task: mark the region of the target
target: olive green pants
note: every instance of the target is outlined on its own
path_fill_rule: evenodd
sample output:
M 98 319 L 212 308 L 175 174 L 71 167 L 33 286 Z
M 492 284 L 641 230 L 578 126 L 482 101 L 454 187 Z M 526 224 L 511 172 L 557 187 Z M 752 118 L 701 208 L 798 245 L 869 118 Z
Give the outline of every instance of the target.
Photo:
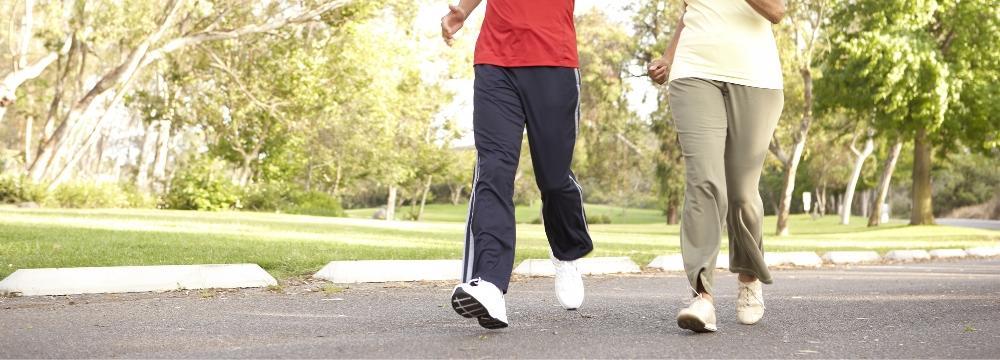
M 772 280 L 763 257 L 762 237 L 763 204 L 757 187 L 769 143 L 783 107 L 783 92 L 779 90 L 758 88 L 698 78 L 680 78 L 669 83 L 669 102 L 686 168 L 686 184 L 680 235 L 682 255 L 687 275 L 692 288 L 712 293 L 713 273 L 720 247 L 723 225 L 727 224 L 729 240 L 730 271 L 757 276 L 763 283 L 770 284 Z

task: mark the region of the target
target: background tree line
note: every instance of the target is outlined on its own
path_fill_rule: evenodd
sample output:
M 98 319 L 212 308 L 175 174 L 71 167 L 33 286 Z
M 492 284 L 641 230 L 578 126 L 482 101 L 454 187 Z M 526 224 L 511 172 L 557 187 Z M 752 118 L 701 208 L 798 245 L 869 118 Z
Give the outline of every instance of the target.
M 183 209 L 242 209 L 340 216 L 342 207 L 385 207 L 382 217 L 419 220 L 427 202 L 462 204 L 468 195 L 475 155 L 471 147 L 455 145 L 462 135 L 452 107 L 462 79 L 470 79 L 473 36 L 462 36 L 455 48 L 446 49 L 434 30 L 419 26 L 416 19 L 422 9 L 444 7 L 439 0 L 330 1 L 240 1 L 164 0 L 160 1 L 6 0 L 0 4 L 0 79 L 0 199 L 6 202 L 69 206 L 135 206 Z M 926 224 L 961 207 L 967 217 L 991 212 L 964 207 L 1000 200 L 998 94 L 1000 10 L 988 0 L 789 0 L 789 17 L 775 28 L 785 70 L 785 109 L 760 186 L 768 213 L 779 216 L 777 234 L 787 233 L 789 213 L 802 211 L 802 192 L 812 192 L 814 215 L 868 215 L 870 225 L 879 225 L 883 203 L 888 203 L 894 215 L 909 215 L 912 224 Z M 640 84 L 644 65 L 661 54 L 682 10 L 680 1 L 658 0 L 623 4 L 626 19 L 598 9 L 577 12 L 582 81 L 582 117 L 575 166 L 590 203 L 663 209 L 666 223 L 677 223 L 683 203 L 683 166 L 666 99 L 666 88 Z M 516 179 L 516 202 L 526 205 L 538 201 L 528 156 L 524 155 Z M 645 91 L 655 108 L 646 115 L 628 100 L 637 91 Z

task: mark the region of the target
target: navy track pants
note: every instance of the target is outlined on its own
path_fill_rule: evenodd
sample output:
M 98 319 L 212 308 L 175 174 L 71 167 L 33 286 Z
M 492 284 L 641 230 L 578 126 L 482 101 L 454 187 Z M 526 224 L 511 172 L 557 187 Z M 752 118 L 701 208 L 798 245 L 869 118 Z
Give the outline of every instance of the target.
M 476 65 L 474 87 L 474 135 L 477 157 L 467 223 L 463 259 L 462 282 L 477 278 L 493 283 L 506 294 L 513 266 L 515 245 L 514 182 L 520 154 L 522 136 L 526 127 L 536 182 L 543 198 L 542 217 L 547 237 L 554 256 L 563 261 L 575 260 L 588 254 L 593 248 L 584 213 L 582 188 L 570 168 L 579 125 L 580 79 L 578 69 L 561 67 L 502 67 L 490 65 Z

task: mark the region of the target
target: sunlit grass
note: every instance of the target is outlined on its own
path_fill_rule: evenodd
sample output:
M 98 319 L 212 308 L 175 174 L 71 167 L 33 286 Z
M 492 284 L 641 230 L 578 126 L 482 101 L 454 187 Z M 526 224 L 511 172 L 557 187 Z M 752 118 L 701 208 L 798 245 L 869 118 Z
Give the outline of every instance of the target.
M 88 210 L 0 208 L 0 278 L 19 268 L 215 263 L 257 263 L 279 278 L 312 273 L 331 260 L 374 259 L 461 259 L 465 206 L 434 205 L 428 208 L 427 217 L 436 221 L 412 222 L 404 221 L 388 222 L 363 218 L 334 218 L 246 212 L 202 212 L 155 210 Z M 892 248 L 953 248 L 997 245 L 1000 232 L 942 226 L 910 227 L 899 221 L 875 229 L 867 228 L 863 218 L 855 218 L 852 225 L 842 226 L 833 215 L 817 219 L 799 215 L 791 220 L 791 236 L 779 238 L 770 235 L 774 230 L 774 218 L 765 219 L 765 248 L 769 251 L 870 249 L 884 252 Z M 679 252 L 679 226 L 666 226 L 656 210 L 629 209 L 612 224 L 589 226 L 596 245 L 594 256 L 627 256 L 645 265 L 656 255 Z M 517 259 L 547 257 L 548 246 L 542 225 L 518 224 Z M 588 206 L 589 213 L 620 212 L 620 207 Z M 518 208 L 519 214 L 537 214 L 537 208 Z

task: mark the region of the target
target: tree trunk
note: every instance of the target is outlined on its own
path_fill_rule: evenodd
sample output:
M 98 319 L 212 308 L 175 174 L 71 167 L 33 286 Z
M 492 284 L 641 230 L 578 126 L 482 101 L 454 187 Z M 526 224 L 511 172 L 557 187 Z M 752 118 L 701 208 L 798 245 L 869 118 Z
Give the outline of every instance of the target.
M 464 185 L 451 185 L 449 187 L 451 191 L 450 196 L 450 200 L 452 205 L 458 205 L 461 200 L 462 191 L 464 190 Z
M 247 186 L 253 172 L 252 165 L 253 159 L 257 157 L 246 156 L 243 160 L 240 170 L 238 172 L 237 184 L 241 187 Z
M 416 220 L 418 221 L 422 220 L 422 217 L 424 213 L 427 196 L 429 192 L 432 185 L 432 181 L 433 175 L 428 175 L 422 194 L 419 209 L 417 213 Z
M 836 201 L 835 205 L 838 216 L 842 215 L 843 213 L 843 205 L 842 207 L 843 201 L 843 194 L 837 194 L 836 197 Z
M 935 223 L 932 205 L 931 171 L 933 152 L 933 146 L 927 136 L 926 128 L 920 128 L 915 138 L 914 151 L 913 155 L 914 159 L 912 178 L 912 207 L 910 225 L 931 225 Z
M 850 148 L 855 157 L 853 170 L 845 191 L 844 206 L 845 211 L 841 215 L 841 225 L 848 225 L 850 222 L 851 210 L 857 183 L 860 178 L 864 163 L 874 150 L 874 143 L 871 132 L 869 132 L 862 151 L 855 147 L 853 139 Z
M 27 116 L 25 125 L 24 130 L 24 136 L 23 147 L 25 164 L 30 164 L 32 160 L 32 141 L 34 116 Z
M 820 187 L 816 189 L 817 195 L 817 202 L 815 206 L 816 212 L 819 217 L 825 216 L 826 212 L 827 202 L 827 188 L 825 183 Z
M 340 188 L 342 176 L 342 166 L 339 161 L 336 166 L 335 175 L 335 180 L 334 182 L 333 195 L 338 197 Z
M 395 219 L 396 200 L 397 192 L 397 185 L 389 185 L 389 191 L 388 196 L 386 204 L 386 211 L 385 215 L 387 221 L 391 221 Z
M 666 219 L 668 225 L 674 225 L 678 224 L 679 220 L 679 206 L 673 203 L 668 206 Z
M 788 227 L 788 223 L 790 215 L 790 209 L 794 192 L 797 168 L 801 159 L 801 154 L 804 148 L 805 143 L 803 137 L 803 141 L 796 142 L 794 150 L 788 163 L 786 163 L 783 181 L 783 191 L 781 195 L 781 199 L 778 204 L 776 235 L 781 236 L 789 235 Z
M 792 152 L 785 163 L 784 191 L 783 191 L 779 205 L 776 233 L 779 237 L 789 235 L 788 224 L 792 199 L 794 193 L 796 173 L 803 153 L 812 119 L 813 95 L 813 82 L 809 63 L 799 70 L 803 83 L 803 95 L 804 105 L 803 114 L 798 131 L 794 137 L 795 141 Z
M 861 203 L 859 204 L 861 207 L 861 213 L 863 217 L 867 218 L 869 214 L 870 207 L 871 189 L 866 189 L 861 193 L 862 197 Z
M 310 155 L 307 160 L 306 173 L 306 181 L 305 188 L 306 192 L 311 192 L 312 188 L 313 166 L 313 159 Z
M 170 147 L 169 148 L 171 133 L 171 121 L 167 120 L 160 120 L 159 125 L 158 144 L 153 165 L 153 178 L 157 181 L 162 181 L 166 175 L 166 165 L 168 160 Z
M 894 143 L 885 161 L 881 177 L 877 189 L 877 193 L 873 201 L 874 201 L 868 222 L 868 227 L 878 226 L 881 222 L 882 210 L 882 206 L 885 202 L 890 186 L 891 178 L 901 151 L 903 143 L 898 137 Z
M 136 185 L 139 190 L 143 192 L 148 192 L 150 188 L 149 169 L 154 159 L 155 143 L 158 133 L 156 130 L 156 122 L 152 122 L 146 127 L 144 137 L 137 164 L 138 170 L 136 176 Z

